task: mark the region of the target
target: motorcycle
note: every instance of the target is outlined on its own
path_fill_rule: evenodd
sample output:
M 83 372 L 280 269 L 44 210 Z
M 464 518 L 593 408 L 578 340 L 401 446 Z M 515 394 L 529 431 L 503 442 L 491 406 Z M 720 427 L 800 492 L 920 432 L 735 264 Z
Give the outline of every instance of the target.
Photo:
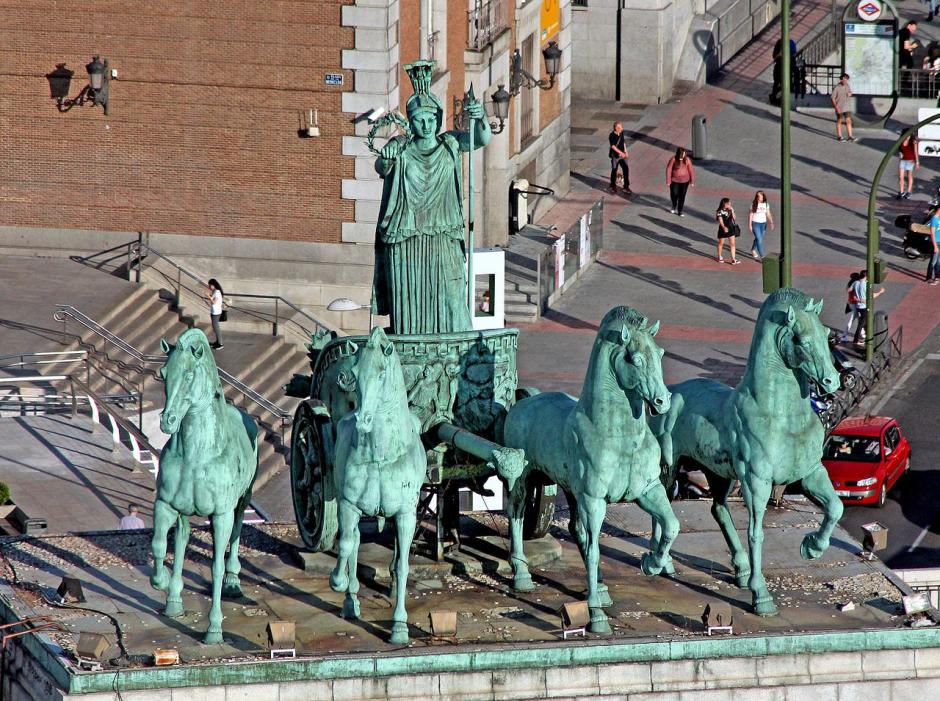
M 833 363 L 840 375 L 840 389 L 850 391 L 854 389 L 858 381 L 859 371 L 854 364 L 839 347 L 840 338 L 842 334 L 838 331 L 834 329 L 830 329 L 828 336 L 828 343 Z
M 940 187 L 924 212 L 920 224 L 914 223 L 912 215 L 908 214 L 899 215 L 895 220 L 894 225 L 904 230 L 902 245 L 905 256 L 910 260 L 925 259 L 930 257 L 933 253 L 932 234 L 928 223 L 935 209 L 940 201 Z

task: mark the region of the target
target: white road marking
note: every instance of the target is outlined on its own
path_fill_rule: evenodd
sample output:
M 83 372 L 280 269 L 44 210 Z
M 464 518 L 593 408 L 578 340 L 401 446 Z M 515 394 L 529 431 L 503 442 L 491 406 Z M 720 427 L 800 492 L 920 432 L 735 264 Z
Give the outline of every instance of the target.
M 911 553 L 915 551 L 930 530 L 930 525 L 924 527 L 920 533 L 910 546 L 906 552 Z
M 923 363 L 925 359 L 936 359 L 940 360 L 940 354 L 928 354 L 928 355 L 915 361 L 909 369 L 905 372 L 894 386 L 889 389 L 887 393 L 883 396 L 871 411 L 871 415 L 880 415 L 881 410 L 886 403 L 892 398 L 896 390 L 901 389 L 909 378 L 919 367 Z

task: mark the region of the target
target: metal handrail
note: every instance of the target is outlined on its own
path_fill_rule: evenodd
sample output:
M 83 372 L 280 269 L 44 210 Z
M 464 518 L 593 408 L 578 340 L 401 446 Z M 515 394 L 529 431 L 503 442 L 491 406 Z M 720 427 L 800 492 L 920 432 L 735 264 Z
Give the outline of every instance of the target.
M 330 330 L 325 324 L 297 305 L 278 295 L 255 294 L 232 292 L 225 292 L 225 298 L 255 299 L 273 301 L 275 307 L 272 334 L 277 336 L 280 321 L 296 325 L 307 339 L 319 332 Z M 153 248 L 148 243 L 144 243 L 142 237 L 138 241 L 128 243 L 129 247 L 136 247 L 138 270 L 145 255 L 151 254 L 167 263 L 177 271 L 176 305 L 179 306 L 179 297 L 182 286 L 182 276 L 188 278 L 203 288 L 208 288 L 208 282 L 203 280 L 195 273 L 189 270 Z M 313 328 L 309 328 L 292 317 L 281 317 L 280 313 L 282 305 L 308 321 Z M 254 310 L 228 305 L 232 309 L 237 309 L 245 314 L 259 318 L 268 318 L 263 314 Z M 197 291 L 189 290 L 194 295 L 203 298 Z
M 70 317 L 138 361 L 142 365 L 163 365 L 166 356 L 151 354 L 145 354 L 129 344 L 112 332 L 71 305 L 57 304 L 58 308 L 53 316 L 55 320 L 65 323 Z M 240 381 L 222 368 L 218 368 L 220 380 L 224 382 L 252 402 L 279 419 L 281 435 L 283 440 L 284 427 L 292 423 L 292 415 L 259 393 L 254 389 Z
M 74 351 L 60 351 L 38 352 L 11 354 L 0 356 L 0 370 L 11 368 L 20 367 L 57 364 L 65 362 L 77 362 L 87 359 L 87 351 L 83 350 L 76 350 Z M 30 361 L 25 358 L 42 357 L 48 357 L 51 356 L 58 356 L 54 359 Z M 4 361 L 16 358 L 19 362 L 4 364 Z

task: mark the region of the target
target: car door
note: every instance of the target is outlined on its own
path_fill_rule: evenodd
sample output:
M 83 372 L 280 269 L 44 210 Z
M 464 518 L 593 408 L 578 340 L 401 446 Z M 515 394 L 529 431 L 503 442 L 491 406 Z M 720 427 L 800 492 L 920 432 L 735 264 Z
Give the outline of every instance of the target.
M 899 449 L 900 437 L 898 428 L 896 424 L 891 424 L 886 430 L 884 434 L 884 453 L 886 465 L 886 480 L 889 490 L 899 477 L 903 469 L 904 461 L 904 457 Z

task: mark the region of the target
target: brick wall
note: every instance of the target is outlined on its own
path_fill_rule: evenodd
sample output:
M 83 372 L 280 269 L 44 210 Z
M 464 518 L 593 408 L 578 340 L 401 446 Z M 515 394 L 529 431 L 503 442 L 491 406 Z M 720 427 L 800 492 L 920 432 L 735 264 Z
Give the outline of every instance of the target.
M 340 242 L 341 222 L 353 220 L 353 202 L 341 199 L 341 178 L 354 176 L 354 159 L 342 156 L 342 136 L 354 133 L 347 114 L 340 112 L 341 91 L 354 89 L 352 71 L 341 70 L 341 49 L 354 46 L 353 29 L 340 27 L 340 7 L 352 0 L 239 0 L 135 2 L 120 0 L 31 0 L 27 3 L 0 0 L 0 140 L 4 145 L 0 168 L 0 225 L 112 231 L 147 231 L 312 242 Z M 120 72 L 110 87 L 110 116 L 89 105 L 58 114 L 45 75 L 63 61 L 74 73 L 70 95 L 74 96 L 88 82 L 84 66 L 96 51 Z M 300 115 L 313 107 L 319 110 L 321 137 L 299 139 Z M 343 73 L 343 87 L 325 86 L 324 73 Z

